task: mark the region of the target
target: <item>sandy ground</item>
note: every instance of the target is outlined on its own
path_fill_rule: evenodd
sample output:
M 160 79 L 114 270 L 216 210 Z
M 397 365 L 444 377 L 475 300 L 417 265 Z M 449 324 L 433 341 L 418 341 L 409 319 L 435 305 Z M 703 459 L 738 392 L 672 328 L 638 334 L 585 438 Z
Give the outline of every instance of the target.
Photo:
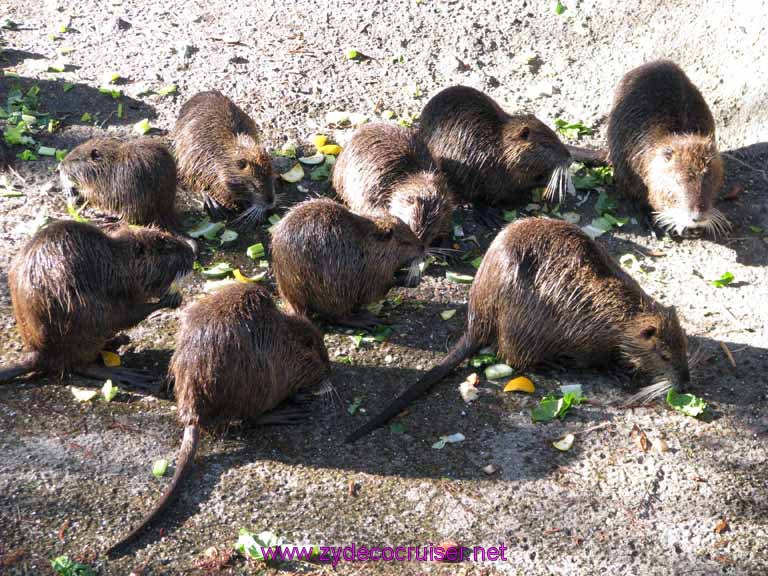
M 91 563 L 102 574 L 125 574 L 143 567 L 146 574 L 203 573 L 200 562 L 209 546 L 226 554 L 241 528 L 272 531 L 286 541 L 330 545 L 421 545 L 453 539 L 466 546 L 507 546 L 506 563 L 340 563 L 335 570 L 344 574 L 768 574 L 768 414 L 768 273 L 768 152 L 768 2 L 666 1 L 627 3 L 564 0 L 567 12 L 556 16 L 551 2 L 478 0 L 474 2 L 359 1 L 270 3 L 94 1 L 3 2 L 0 8 L 19 28 L 2 30 L 1 66 L 22 78 L 0 78 L 0 103 L 14 83 L 40 86 L 41 108 L 64 120 L 58 133 L 39 137 L 43 144 L 67 149 L 95 134 L 131 135 L 133 124 L 147 117 L 159 135 L 170 128 L 183 101 L 201 89 L 218 88 L 254 115 L 271 150 L 324 130 L 342 144 L 352 130 L 325 130 L 325 113 L 341 110 L 374 116 L 383 109 L 415 116 L 429 97 L 445 85 L 467 84 L 488 92 L 509 110 L 528 110 L 552 126 L 554 119 L 580 120 L 597 131 L 580 143 L 600 145 L 614 85 L 626 70 L 652 58 L 669 57 L 681 64 L 708 99 L 717 120 L 720 149 L 728 154 L 726 192 L 743 187 L 736 199 L 719 204 L 734 226 L 725 238 L 672 241 L 633 224 L 599 238 L 616 256 L 633 252 L 647 270 L 636 278 L 650 294 L 678 309 L 692 345 L 705 353 L 691 389 L 710 403 L 710 416 L 697 421 L 659 406 L 625 411 L 607 405 L 629 394 L 622 380 L 595 372 L 540 372 L 528 374 L 538 385 L 533 398 L 507 394 L 484 380 L 480 399 L 467 407 L 456 390 L 470 370 L 462 368 L 401 419 L 403 431 L 383 429 L 350 447 L 341 438 L 441 356 L 464 324 L 468 286 L 447 283 L 444 271 L 474 272 L 466 263 L 432 267 L 418 289 L 392 291 L 386 310 L 394 324 L 389 341 L 355 345 L 346 333 L 328 333 L 336 396 L 320 401 L 314 419 L 294 428 L 237 429 L 205 438 L 197 464 L 179 502 L 130 554 L 112 562 L 97 554 L 145 512 L 167 481 L 150 474 L 154 459 L 174 459 L 180 436 L 171 399 L 123 393 L 110 403 L 79 404 L 58 378 L 32 379 L 0 387 L 0 573 L 46 574 L 50 559 L 63 554 Z M 22 227 L 40 214 L 67 217 L 53 174 L 54 160 L 15 163 L 26 183 L 21 197 L 0 197 L 0 347 L 3 365 L 17 358 L 21 348 L 10 309 L 6 275 L 9 261 L 28 237 Z M 179 311 L 156 314 L 131 332 L 132 343 L 121 349 L 124 365 L 166 371 Z M 564 422 L 532 424 L 529 411 L 539 397 L 565 383 L 580 383 L 596 405 L 578 407 Z M 252 242 L 269 239 L 264 226 L 221 252 L 203 251 L 202 264 L 224 259 L 256 272 L 243 252 Z M 123 75 L 123 119 L 116 118 L 117 101 L 98 91 L 105 73 Z M 670 447 L 667 452 L 642 452 L 629 433 L 635 425 Z M 234 555 L 221 573 L 268 573 L 279 571 Z M 493 235 L 477 228 L 467 208 L 458 215 L 485 249 Z M 549 442 L 567 432 L 582 432 L 569 452 L 557 453 Z M 462 432 L 467 440 L 436 451 L 430 447 L 441 435 Z M 330 566 L 289 564 L 280 572 L 331 572 Z M 588 223 L 596 196 L 582 205 L 567 203 Z M 173 83 L 179 86 L 178 96 L 140 95 Z M 284 187 L 284 208 L 305 196 L 293 186 Z M 729 270 L 736 279 L 720 290 L 708 282 Z M 188 301 L 202 293 L 199 274 L 184 290 Z M 184 192 L 181 200 L 193 216 L 201 213 L 199 202 Z M 367 57 L 358 63 L 343 57 L 346 48 L 355 48 Z M 44 72 L 59 60 L 69 65 L 63 73 Z M 317 193 L 327 191 L 325 182 L 303 183 Z M 352 416 L 347 409 L 359 396 L 362 408 Z M 459 312 L 446 322 L 439 313 L 450 308 Z M 490 463 L 500 468 L 492 477 L 481 470 Z M 728 529 L 714 531 L 724 518 Z

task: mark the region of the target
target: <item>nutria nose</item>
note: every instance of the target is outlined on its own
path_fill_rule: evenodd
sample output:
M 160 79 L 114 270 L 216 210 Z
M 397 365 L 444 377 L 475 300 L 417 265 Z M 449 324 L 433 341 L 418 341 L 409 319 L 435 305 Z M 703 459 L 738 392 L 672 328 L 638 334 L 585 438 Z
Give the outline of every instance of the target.
M 706 221 L 707 217 L 706 212 L 700 211 L 693 211 L 691 214 L 691 220 L 695 223 L 701 223 Z

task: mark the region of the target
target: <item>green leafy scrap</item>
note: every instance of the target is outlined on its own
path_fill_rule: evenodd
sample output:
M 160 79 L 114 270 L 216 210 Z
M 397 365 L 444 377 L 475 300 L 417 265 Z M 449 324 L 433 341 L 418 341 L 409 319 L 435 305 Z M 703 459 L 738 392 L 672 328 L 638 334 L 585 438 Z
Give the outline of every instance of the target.
M 51 566 L 54 572 L 59 576 L 96 576 L 96 572 L 90 566 L 75 562 L 65 555 L 56 558 L 51 561 Z
M 360 396 L 356 396 L 350 404 L 347 410 L 350 415 L 354 415 L 360 408 L 362 404 L 363 398 Z
M 202 275 L 208 278 L 221 278 L 225 277 L 234 272 L 234 268 L 230 264 L 226 262 L 218 262 L 207 268 L 202 269 L 201 272 Z
M 711 285 L 717 288 L 723 288 L 732 283 L 735 278 L 734 274 L 730 272 L 724 272 L 721 277 L 711 282 Z
M 591 135 L 594 131 L 593 129 L 585 125 L 581 121 L 570 123 L 561 119 L 556 119 L 555 122 L 556 131 L 558 132 L 567 138 L 572 139 L 577 139 L 584 135 Z
M 472 357 L 470 361 L 470 365 L 475 368 L 479 368 L 488 365 L 492 365 L 498 363 L 498 359 L 495 354 L 479 354 Z
M 557 418 L 564 419 L 571 407 L 581 404 L 585 399 L 579 391 L 568 391 L 561 397 L 551 394 L 544 397 L 537 406 L 533 408 L 531 415 L 534 422 L 547 422 Z
M 707 403 L 702 399 L 692 394 L 680 394 L 674 389 L 670 389 L 666 398 L 667 404 L 675 410 L 692 417 L 698 417 L 706 411 L 707 407 Z
M 263 243 L 257 243 L 248 247 L 246 251 L 247 256 L 252 259 L 257 260 L 263 258 L 265 254 L 265 249 Z
M 165 96 L 174 95 L 178 93 L 178 86 L 175 84 L 171 84 L 160 89 L 158 92 L 159 95 L 165 97 Z
M 239 532 L 238 539 L 234 546 L 235 550 L 242 555 L 258 561 L 266 561 L 262 553 L 262 549 L 275 549 L 284 545 L 283 540 L 271 532 L 265 531 L 255 535 L 242 527 Z

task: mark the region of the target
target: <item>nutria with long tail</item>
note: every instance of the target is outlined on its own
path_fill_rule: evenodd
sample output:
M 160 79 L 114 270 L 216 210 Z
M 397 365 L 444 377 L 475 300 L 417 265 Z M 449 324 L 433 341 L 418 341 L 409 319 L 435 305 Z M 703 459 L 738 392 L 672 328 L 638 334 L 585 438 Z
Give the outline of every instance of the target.
M 687 339 L 674 310 L 658 304 L 595 242 L 574 225 L 552 219 L 526 218 L 510 224 L 496 237 L 483 259 L 470 291 L 467 328 L 459 341 L 442 361 L 403 393 L 382 412 L 347 438 L 349 443 L 386 423 L 482 347 L 495 346 L 499 358 L 520 372 L 550 360 L 564 365 L 587 366 L 619 365 L 649 385 L 639 391 L 632 401 L 649 399 L 688 383 Z
M 266 289 L 256 284 L 235 284 L 203 298 L 185 310 L 169 370 L 177 400 L 178 420 L 185 427 L 174 476 L 161 497 L 137 527 L 110 548 L 107 553 L 113 554 L 135 540 L 155 520 L 174 498 L 192 467 L 199 442 L 200 430 L 236 420 L 255 421 L 302 389 L 321 383 L 330 374 L 330 364 L 321 332 L 305 319 L 285 314 L 278 310 Z M 285 423 L 276 412 L 274 421 Z
M 20 363 L 0 370 L 0 383 L 33 372 L 57 373 L 70 371 L 98 379 L 111 378 L 134 386 L 147 387 L 154 380 L 120 367 L 110 368 L 95 363 L 106 342 L 119 332 L 135 326 L 155 310 L 177 307 L 182 301 L 176 282 L 191 272 L 194 259 L 190 246 L 166 232 L 149 228 L 132 229 L 127 226 L 106 233 L 89 224 L 70 221 L 59 221 L 50 224 L 36 233 L 13 260 L 9 274 L 9 285 L 14 315 L 27 355 Z
M 217 220 L 229 219 L 235 224 L 247 227 L 262 222 L 268 212 L 275 204 L 274 179 L 270 156 L 260 143 L 258 130 L 253 120 L 231 100 L 217 91 L 209 91 L 196 94 L 183 105 L 171 135 L 180 179 L 184 185 L 203 196 L 204 204 L 211 217 Z
M 334 167 L 333 174 L 333 187 L 340 198 L 355 213 L 365 215 L 388 213 L 403 220 L 426 246 L 430 246 L 436 238 L 446 233 L 450 228 L 455 204 L 446 178 L 424 144 L 414 131 L 399 126 L 381 123 L 365 124 L 357 129 L 349 143 L 345 146 Z
M 574 192 L 568 167 L 572 160 L 568 150 L 551 129 L 530 114 L 509 115 L 491 97 L 471 87 L 453 86 L 443 90 L 431 98 L 421 113 L 419 134 L 440 166 L 449 176 L 451 187 L 456 195 L 468 201 L 492 206 L 521 205 L 530 201 L 530 192 L 533 188 L 545 186 L 544 198 L 561 201 L 566 192 Z
M 714 118 L 702 94 L 677 65 L 670 61 L 661 60 L 645 64 L 628 72 L 617 87 L 609 119 L 607 136 L 610 157 L 618 190 L 628 198 L 651 211 L 657 226 L 681 234 L 685 229 L 700 228 L 719 235 L 731 227 L 724 215 L 713 206 L 723 184 L 723 163 L 717 148 Z
M 176 189 L 176 164 L 169 150 L 158 140 L 148 137 L 124 142 L 114 138 L 94 138 L 79 145 L 69 152 L 58 168 L 62 187 L 69 206 L 75 207 L 84 202 L 120 216 L 128 223 L 142 225 L 152 224 L 178 231 L 180 227 L 175 207 Z
M 424 247 L 408 226 L 399 219 L 387 214 L 369 217 L 354 214 L 342 205 L 329 199 L 317 199 L 304 202 L 296 206 L 277 224 L 272 237 L 272 253 L 276 280 L 280 294 L 289 312 L 303 316 L 316 314 L 328 322 L 355 327 L 368 327 L 376 321 L 361 310 L 364 306 L 382 299 L 390 288 L 398 284 L 411 286 L 418 276 L 418 265 L 423 258 Z M 409 274 L 404 278 L 398 277 L 398 270 L 409 266 Z

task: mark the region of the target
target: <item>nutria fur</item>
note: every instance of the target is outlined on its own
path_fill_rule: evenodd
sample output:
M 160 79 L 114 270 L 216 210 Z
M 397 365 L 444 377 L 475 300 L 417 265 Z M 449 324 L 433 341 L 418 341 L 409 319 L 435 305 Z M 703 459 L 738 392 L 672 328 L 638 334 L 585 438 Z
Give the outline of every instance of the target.
M 216 91 L 197 93 L 183 105 L 173 130 L 172 137 L 180 179 L 187 187 L 203 195 L 206 208 L 214 219 L 234 218 L 234 222 L 247 226 L 260 223 L 275 202 L 273 173 L 270 156 L 259 142 L 258 130 L 253 120 L 227 97 Z
M 168 373 L 174 381 L 179 420 L 185 429 L 174 476 L 161 498 L 136 528 L 109 549 L 110 554 L 137 538 L 171 501 L 193 464 L 201 430 L 236 420 L 254 420 L 274 408 L 301 389 L 316 385 L 326 378 L 331 369 L 321 333 L 305 319 L 285 314 L 277 309 L 266 289 L 258 285 L 236 284 L 203 298 L 185 311 Z
M 403 220 L 426 246 L 450 229 L 454 205 L 446 177 L 439 169 L 426 147 L 417 136 L 415 132 L 399 126 L 381 123 L 363 125 L 355 133 L 340 155 L 333 171 L 333 185 L 338 195 L 354 213 L 366 215 L 389 213 Z
M 304 316 L 314 313 L 329 321 L 346 322 L 352 313 L 369 304 L 382 299 L 397 282 L 396 274 L 399 269 L 411 265 L 413 270 L 423 254 L 423 246 L 410 229 L 401 220 L 387 214 L 368 218 L 354 214 L 340 204 L 328 199 L 319 199 L 304 202 L 294 207 L 277 225 L 273 234 L 272 251 L 276 279 L 280 294 L 289 312 Z
M 74 148 L 59 166 L 60 179 L 68 204 L 73 207 L 85 200 L 91 205 L 121 216 L 127 223 L 142 225 L 153 224 L 172 229 L 179 229 L 179 220 L 175 211 L 176 183 L 176 165 L 172 155 L 160 141 L 150 138 L 141 138 L 125 142 L 112 138 L 94 138 Z
M 723 164 L 717 148 L 714 119 L 701 93 L 675 63 L 663 60 L 647 63 L 628 72 L 617 87 L 609 119 L 607 135 L 610 159 L 613 165 L 617 187 L 625 196 L 650 209 L 660 227 L 680 233 L 687 228 L 704 228 L 716 233 L 726 231 L 728 221 L 713 205 L 723 185 Z
M 421 113 L 419 133 L 428 146 L 431 153 L 448 175 L 455 194 L 469 201 L 495 205 L 520 205 L 529 201 L 531 189 L 546 185 L 545 198 L 560 200 L 566 191 L 573 191 L 568 168 L 571 162 L 570 154 L 554 132 L 535 117 L 529 114 L 509 115 L 489 96 L 470 87 L 454 86 L 443 90 L 431 98 Z
M 651 398 L 688 382 L 687 341 L 674 310 L 658 304 L 597 244 L 574 225 L 551 219 L 525 218 L 508 225 L 495 239 L 483 259 L 470 291 L 467 327 L 462 337 L 445 358 L 380 414 L 350 436 L 348 441 L 353 441 L 385 423 L 479 349 L 486 346 L 496 346 L 498 357 L 520 372 L 549 360 L 579 366 L 602 366 L 616 363 L 637 376 L 638 380 L 651 383 L 636 397 Z
M 55 373 L 71 370 L 98 377 L 113 377 L 126 383 L 135 383 L 126 371 L 120 368 L 110 369 L 93 364 L 106 342 L 118 332 L 136 325 L 156 309 L 179 306 L 182 297 L 175 290 L 174 281 L 192 271 L 193 253 L 189 246 L 168 233 L 149 228 L 132 229 L 125 226 L 108 234 L 89 224 L 70 221 L 58 221 L 50 224 L 35 234 L 11 263 L 9 285 L 14 314 L 27 356 L 20 364 L 0 370 L 0 382 L 34 371 Z

